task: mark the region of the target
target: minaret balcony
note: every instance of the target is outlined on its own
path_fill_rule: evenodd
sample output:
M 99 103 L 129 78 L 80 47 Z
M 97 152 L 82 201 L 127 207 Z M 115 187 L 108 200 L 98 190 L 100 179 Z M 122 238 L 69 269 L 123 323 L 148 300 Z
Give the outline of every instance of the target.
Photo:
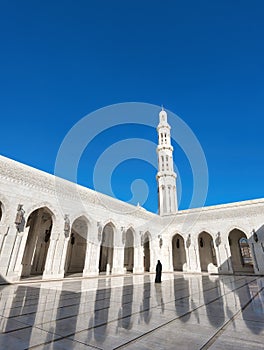
M 158 171 L 157 176 L 156 174 L 156 179 L 158 179 L 162 177 L 172 177 L 176 179 L 177 178 L 177 174 L 173 171 Z
M 158 145 L 157 148 L 157 152 L 159 152 L 161 150 L 171 150 L 169 151 L 173 152 L 173 146 L 169 144 L 161 144 L 163 145 Z

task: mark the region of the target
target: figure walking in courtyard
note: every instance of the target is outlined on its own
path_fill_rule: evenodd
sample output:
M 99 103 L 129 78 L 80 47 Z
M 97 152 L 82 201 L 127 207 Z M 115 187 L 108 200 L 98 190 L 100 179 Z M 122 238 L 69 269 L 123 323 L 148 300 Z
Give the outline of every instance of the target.
M 156 267 L 156 272 L 155 283 L 161 283 L 162 266 L 161 262 L 159 261 L 161 260 L 158 260 Z

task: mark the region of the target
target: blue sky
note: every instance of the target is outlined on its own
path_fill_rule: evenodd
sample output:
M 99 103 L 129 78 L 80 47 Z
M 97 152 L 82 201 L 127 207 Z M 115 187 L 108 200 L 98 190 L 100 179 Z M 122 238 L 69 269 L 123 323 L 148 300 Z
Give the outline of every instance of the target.
M 209 187 L 206 205 L 264 197 L 263 175 L 264 171 L 263 153 L 264 147 L 263 128 L 264 102 L 264 1 L 194 1 L 141 1 L 137 0 L 129 1 L 29 1 L 1 1 L 0 22 L 1 43 L 0 68 L 0 107 L 1 123 L 0 134 L 1 154 L 37 168 L 53 173 L 58 150 L 67 132 L 84 116 L 105 106 L 126 102 L 141 102 L 164 106 L 184 120 L 194 132 L 204 151 L 209 169 Z M 83 185 L 93 187 L 93 173 L 96 160 L 109 146 L 123 139 L 135 137 L 157 142 L 155 130 L 146 126 L 124 125 L 105 130 L 88 145 L 80 161 L 78 180 Z M 157 211 L 156 168 L 136 157 L 120 164 L 113 173 L 111 184 L 116 197 L 125 200 L 131 197 L 130 185 L 133 180 L 142 177 L 149 186 L 150 192 L 145 207 L 153 212 Z M 180 173 L 182 192 L 181 210 L 189 207 L 192 190 L 192 176 L 190 166 L 180 147 L 175 144 L 174 160 Z

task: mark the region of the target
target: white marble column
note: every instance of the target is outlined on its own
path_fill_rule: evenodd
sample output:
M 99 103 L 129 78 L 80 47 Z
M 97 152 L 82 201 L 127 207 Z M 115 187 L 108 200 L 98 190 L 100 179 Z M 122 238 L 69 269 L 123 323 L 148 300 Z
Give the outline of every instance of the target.
M 49 248 L 46 260 L 45 268 L 43 274 L 43 279 L 54 278 L 63 278 L 64 276 L 64 268 L 67 250 L 65 246 L 65 240 L 64 233 L 60 233 L 62 234 L 60 236 L 57 230 L 51 234 L 51 235 Z
M 113 255 L 113 259 L 112 274 L 123 274 L 124 272 L 124 244 L 122 241 L 122 233 L 120 229 L 116 229 L 115 233 L 114 234 L 114 242 Z
M 100 247 L 101 243 L 98 239 L 102 236 L 99 234 L 99 230 L 101 230 L 96 223 L 92 222 L 88 232 L 87 243 L 86 252 L 85 263 L 83 272 L 83 276 L 96 276 L 100 273 L 99 272 Z
M 52 226 L 52 228 L 49 247 L 46 259 L 45 268 L 43 274 L 43 279 L 47 279 L 62 278 L 64 277 L 64 272 L 65 262 L 67 251 L 66 242 L 67 240 L 65 236 L 64 227 L 64 220 L 57 218 L 58 221 Z
M 223 267 L 222 272 L 224 272 L 228 273 L 233 274 L 232 260 L 231 257 L 231 251 L 228 239 L 228 236 L 225 241 L 224 239 L 221 244 L 222 254 L 223 259 L 224 261 L 222 265 Z
M 61 277 L 61 275 L 65 276 L 65 263 L 66 263 L 68 247 L 69 241 L 70 238 L 68 236 L 67 238 L 65 237 L 62 244 L 63 244 L 61 257 L 59 267 L 58 273 Z
M 9 230 L 9 226 L 8 225 L 0 224 L 0 256 L 1 256 L 3 248 L 4 243 Z
M 196 272 L 201 272 L 200 262 L 199 251 L 198 241 L 196 236 L 191 236 L 189 244 L 187 241 L 186 243 L 186 247 L 187 267 L 187 271 Z
M 26 244 L 29 228 L 29 227 L 25 229 L 25 231 L 17 235 L 20 236 L 19 239 L 18 245 L 19 245 L 16 258 L 15 257 L 15 262 L 14 271 L 20 279 L 22 271 L 23 264 L 22 266 L 22 261 Z
M 21 244 L 21 241 L 23 232 L 19 233 L 14 223 L 14 225 L 9 226 L 8 234 L 3 238 L 2 245 L 2 249 L 0 261 L 0 267 L 1 275 L 5 278 L 6 276 L 7 281 L 13 282 L 14 281 L 19 281 L 20 277 L 17 272 L 14 271 L 18 257 Z
M 134 253 L 134 264 L 133 273 L 144 273 L 144 252 L 143 245 L 142 247 L 140 240 L 140 236 L 138 240 L 135 240 Z
M 56 252 L 56 248 L 58 240 L 58 239 L 54 237 L 50 239 L 50 241 L 49 248 L 46 260 L 45 267 L 43 274 L 43 279 L 55 278 L 57 277 L 53 272 L 53 268 Z
M 149 272 L 155 272 L 156 270 L 156 266 L 158 258 L 156 257 L 158 256 L 157 251 L 157 240 L 156 238 L 156 242 L 153 237 L 152 237 L 149 242 L 150 259 L 150 263 Z
M 14 241 L 13 245 L 12 250 L 9 261 L 7 275 L 12 281 L 19 280 L 20 276 L 18 276 L 18 271 L 15 271 L 16 264 L 18 259 L 20 248 L 22 240 L 22 233 L 17 232 L 15 236 L 14 237 Z
M 92 268 L 95 273 L 95 275 L 98 275 L 99 273 L 99 267 L 100 257 L 101 243 L 99 240 L 97 245 L 95 242 L 92 246 L 92 253 L 91 251 L 92 257 Z
M 163 239 L 162 237 L 158 237 L 156 245 L 156 260 L 160 260 L 162 264 L 162 270 L 168 272 L 173 272 L 173 268 L 172 251 L 172 247 L 171 240 L 169 239 Z M 157 261 L 154 261 L 156 268 Z M 162 239 L 162 241 L 159 240 Z
M 83 276 L 94 276 L 98 275 L 99 271 L 98 267 L 99 265 L 99 261 L 97 258 L 100 254 L 100 244 L 98 250 L 98 245 L 95 245 L 94 242 L 87 242 L 87 246 L 86 255 L 85 264 L 83 272 Z M 97 259 L 98 260 L 98 264 L 97 261 Z M 99 250 L 99 255 L 98 253 Z
M 249 244 L 251 251 L 253 261 L 254 273 L 257 275 L 263 274 L 264 268 L 264 258 L 262 249 L 260 244 L 256 242 L 251 239 L 251 241 Z
M 257 258 L 258 266 L 259 270 L 256 272 L 255 270 L 255 273 L 259 274 L 264 275 L 264 243 L 260 241 L 259 242 L 255 244 L 255 253 Z
M 231 265 L 231 258 L 229 255 L 228 250 L 226 246 L 225 242 L 221 242 L 221 244 L 216 247 L 216 251 L 218 266 L 219 267 L 218 269 L 219 273 L 231 273 L 232 266 Z

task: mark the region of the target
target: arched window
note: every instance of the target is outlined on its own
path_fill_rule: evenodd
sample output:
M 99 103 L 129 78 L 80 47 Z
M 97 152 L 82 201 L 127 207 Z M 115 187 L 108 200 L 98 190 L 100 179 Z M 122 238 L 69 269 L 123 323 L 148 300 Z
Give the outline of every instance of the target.
M 253 265 L 253 259 L 252 261 L 251 251 L 248 242 L 246 238 L 242 237 L 239 241 L 240 252 L 241 254 L 242 264 L 245 265 Z
M 162 171 L 164 171 L 164 156 L 161 156 L 161 159 Z
M 168 157 L 168 155 L 166 155 L 166 169 L 169 170 Z

